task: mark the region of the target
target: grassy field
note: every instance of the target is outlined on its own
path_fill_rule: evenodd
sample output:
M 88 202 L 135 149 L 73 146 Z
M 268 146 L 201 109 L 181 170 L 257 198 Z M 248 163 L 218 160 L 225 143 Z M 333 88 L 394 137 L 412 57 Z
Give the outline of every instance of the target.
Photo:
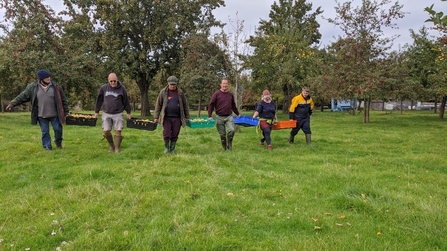
M 298 134 L 293 145 L 288 144 L 289 130 L 273 131 L 273 152 L 259 145 L 254 128 L 242 128 L 235 136 L 234 151 L 222 152 L 216 128 L 204 129 L 182 128 L 175 155 L 163 155 L 163 142 L 160 129 L 148 131 L 125 128 L 121 154 L 108 153 L 107 142 L 102 137 L 100 122 L 96 127 L 64 126 L 64 148 L 49 152 L 42 150 L 39 127 L 30 125 L 30 113 L 0 113 L 0 250 L 447 250 L 447 243 L 444 236 L 447 232 L 447 184 L 446 137 L 447 121 L 442 121 L 431 111 L 411 111 L 403 114 L 372 111 L 370 124 L 363 124 L 361 115 L 352 116 L 343 112 L 316 111 L 312 119 L 313 145 L 307 147 L 302 131 Z

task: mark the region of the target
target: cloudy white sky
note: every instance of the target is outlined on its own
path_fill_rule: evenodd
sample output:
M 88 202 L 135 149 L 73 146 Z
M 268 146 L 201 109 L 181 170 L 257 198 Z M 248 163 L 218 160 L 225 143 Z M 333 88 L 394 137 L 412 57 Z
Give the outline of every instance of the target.
M 434 4 L 434 9 L 446 13 L 447 3 L 440 0 L 398 0 L 398 2 L 404 6 L 403 11 L 408 13 L 404 18 L 396 21 L 397 25 L 399 29 L 386 30 L 386 34 L 398 34 L 401 36 L 394 41 L 394 50 L 407 43 L 411 44 L 412 40 L 410 36 L 410 29 L 417 31 L 423 26 L 432 27 L 432 23 L 424 23 L 430 17 L 424 9 Z M 272 5 L 276 0 L 225 0 L 226 6 L 218 9 L 213 12 L 217 19 L 225 23 L 229 23 L 229 18 L 235 20 L 237 16 L 240 20 L 244 20 L 245 34 L 247 36 L 252 35 L 258 26 L 260 19 L 268 20 L 268 16 Z M 321 26 L 319 31 L 322 35 L 321 46 L 325 46 L 336 40 L 334 37 L 338 37 L 339 35 L 343 35 L 339 29 L 333 25 L 327 22 L 324 18 L 335 18 L 335 8 L 336 4 L 335 0 L 308 0 L 306 1 L 312 3 L 315 10 L 318 6 L 324 11 L 318 20 Z M 45 3 L 53 7 L 56 11 L 63 8 L 63 0 L 45 0 Z M 354 0 L 353 6 L 361 6 L 362 0 Z M 234 31 L 227 26 L 224 30 L 228 33 Z M 340 4 L 346 0 L 339 0 Z M 393 4 L 396 1 L 392 0 Z
M 398 1 L 403 7 L 403 11 L 408 13 L 404 18 L 396 21 L 398 29 L 387 30 L 385 34 L 398 34 L 401 36 L 394 41 L 394 48 L 397 49 L 407 43 L 412 43 L 409 30 L 417 31 L 423 26 L 432 27 L 432 23 L 424 23 L 430 17 L 424 9 L 434 4 L 434 9 L 446 13 L 447 3 L 440 0 L 400 0 Z M 226 7 L 221 8 L 214 11 L 215 16 L 223 22 L 228 23 L 228 16 L 235 20 L 237 12 L 239 20 L 244 20 L 245 31 L 249 35 L 253 34 L 258 24 L 260 19 L 268 20 L 271 5 L 276 1 L 274 0 L 225 0 Z M 319 31 L 322 35 L 322 46 L 327 45 L 335 41 L 334 35 L 336 37 L 342 34 L 340 30 L 332 24 L 328 23 L 324 18 L 335 18 L 335 9 L 336 4 L 335 0 L 307 0 L 308 3 L 312 3 L 314 11 L 318 6 L 324 11 L 318 20 L 321 26 Z M 360 6 L 362 2 L 361 0 L 354 0 L 353 6 Z M 340 4 L 347 1 L 339 0 Z M 228 32 L 228 27 L 224 30 Z M 280 1 L 276 0 L 277 4 Z M 392 3 L 397 1 L 393 0 Z

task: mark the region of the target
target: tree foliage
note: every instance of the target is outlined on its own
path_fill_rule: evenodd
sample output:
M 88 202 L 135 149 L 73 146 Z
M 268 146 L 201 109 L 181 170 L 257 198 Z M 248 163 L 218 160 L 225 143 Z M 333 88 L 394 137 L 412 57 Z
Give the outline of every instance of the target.
M 224 52 L 219 47 L 217 44 L 211 41 L 206 36 L 198 34 L 200 35 L 193 35 L 186 39 L 182 47 L 183 48 L 181 74 L 181 82 L 188 97 L 189 104 L 197 104 L 199 116 L 203 104 L 207 104 L 215 90 L 219 88 L 220 79 L 226 76 L 229 71 L 228 61 Z
M 405 13 L 401 10 L 403 6 L 396 2 L 390 5 L 391 0 L 382 0 L 378 1 L 362 0 L 362 5 L 354 8 L 352 5 L 354 1 L 348 1 L 341 4 L 337 1 L 336 18 L 327 20 L 338 26 L 345 33 L 345 37 L 341 37 L 330 47 L 330 53 L 334 54 L 334 60 L 331 73 L 331 82 L 337 86 L 338 93 L 340 97 L 356 98 L 364 101 L 363 123 L 369 123 L 369 117 L 370 103 L 373 98 L 383 98 L 383 89 L 387 83 L 388 69 L 383 67 L 383 62 L 387 57 L 393 41 L 397 36 L 385 37 L 382 29 L 386 27 L 395 28 L 393 20 L 403 18 Z
M 268 20 L 261 20 L 260 25 L 254 36 L 251 36 L 249 40 L 251 46 L 254 47 L 254 53 L 249 59 L 249 64 L 252 70 L 252 76 L 254 85 L 261 89 L 266 88 L 283 93 L 285 98 L 283 107 L 283 111 L 287 112 L 288 105 L 294 92 L 300 92 L 296 90 L 300 84 L 313 70 L 312 64 L 314 57 L 315 49 L 310 45 L 317 44 L 322 35 L 318 32 L 319 25 L 315 18 L 323 12 L 318 8 L 312 13 L 312 4 L 302 0 L 280 0 L 272 5 Z
M 91 22 L 96 25 L 99 38 L 99 52 L 107 70 L 112 71 L 121 71 L 136 81 L 141 93 L 141 116 L 150 116 L 148 93 L 150 85 L 160 70 L 165 69 L 169 75 L 179 73 L 180 55 L 183 40 L 193 34 L 199 33 L 208 34 L 211 26 L 219 25 L 212 14 L 212 10 L 224 4 L 223 0 L 203 0 L 199 1 L 191 0 L 100 0 L 93 1 L 88 0 L 64 0 L 77 6 L 83 14 L 91 17 Z

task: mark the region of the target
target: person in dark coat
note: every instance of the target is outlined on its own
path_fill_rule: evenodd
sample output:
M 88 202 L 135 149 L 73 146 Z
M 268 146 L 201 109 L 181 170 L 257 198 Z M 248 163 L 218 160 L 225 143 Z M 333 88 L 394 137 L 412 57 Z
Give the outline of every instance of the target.
M 175 149 L 181 127 L 185 127 L 187 122 L 190 118 L 188 102 L 183 91 L 178 86 L 178 79 L 174 76 L 170 76 L 167 80 L 168 85 L 159 92 L 156 103 L 154 113 L 154 122 L 163 126 L 164 154 L 168 153 L 175 154 Z
M 266 142 L 268 150 L 272 150 L 271 135 L 272 128 L 273 124 L 277 121 L 276 111 L 276 107 L 274 102 L 271 97 L 269 90 L 264 90 L 262 94 L 262 100 L 259 102 L 253 115 L 253 119 L 259 116 L 259 124 L 256 129 L 258 133 L 261 137 L 260 144 L 263 146 Z
M 291 130 L 289 139 L 289 143 L 292 144 L 294 143 L 294 138 L 298 133 L 300 129 L 305 133 L 306 139 L 307 144 L 311 145 L 311 135 L 310 122 L 312 113 L 314 109 L 314 102 L 312 98 L 309 93 L 309 87 L 303 87 L 301 93 L 293 98 L 291 104 L 289 108 L 289 120 L 296 120 L 296 127 Z
M 25 90 L 12 100 L 5 110 L 10 110 L 14 107 L 26 102 L 31 102 L 32 109 L 31 114 L 31 124 L 36 125 L 38 121 L 40 126 L 42 135 L 42 145 L 45 150 L 52 150 L 52 146 L 51 137 L 49 129 L 49 125 L 52 125 L 54 133 L 56 147 L 62 150 L 63 130 L 62 124 L 65 124 L 65 119 L 69 112 L 68 102 L 62 89 L 56 82 L 52 81 L 50 73 L 46 70 L 43 69 L 36 72 L 38 80 L 28 85 Z

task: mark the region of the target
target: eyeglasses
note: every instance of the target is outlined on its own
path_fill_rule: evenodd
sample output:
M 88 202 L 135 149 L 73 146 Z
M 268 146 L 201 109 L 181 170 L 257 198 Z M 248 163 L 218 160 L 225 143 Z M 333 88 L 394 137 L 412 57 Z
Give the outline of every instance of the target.
M 111 80 L 108 82 L 112 83 L 117 82 L 117 80 Z

